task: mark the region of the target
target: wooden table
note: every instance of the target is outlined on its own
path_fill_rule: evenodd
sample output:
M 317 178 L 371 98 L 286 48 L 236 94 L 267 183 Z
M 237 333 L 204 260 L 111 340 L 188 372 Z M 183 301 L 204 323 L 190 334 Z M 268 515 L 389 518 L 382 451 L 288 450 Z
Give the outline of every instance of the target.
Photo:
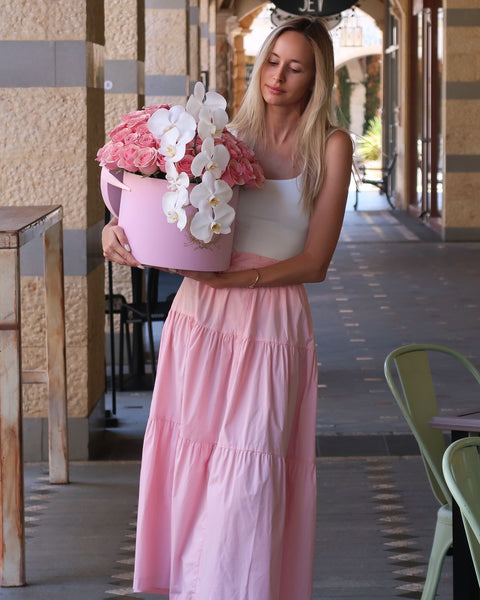
M 1 283 L 0 306 L 0 557 L 0 585 L 5 587 L 25 585 L 25 545 L 22 432 L 22 383 L 44 383 L 48 385 L 49 405 L 48 409 L 49 425 L 49 474 L 51 483 L 68 483 L 68 461 L 66 391 L 62 218 L 62 206 L 32 206 L 28 207 L 0 207 L 0 279 Z M 44 237 L 44 266 L 47 366 L 46 370 L 21 372 L 21 329 L 20 248 L 39 235 Z
M 460 511 L 456 503 L 452 498 L 453 557 L 453 600 L 480 600 L 480 590 L 473 565 Z M 472 433 L 480 434 L 480 411 L 448 416 L 434 416 L 430 422 L 431 428 L 451 432 L 451 441 L 453 442 Z

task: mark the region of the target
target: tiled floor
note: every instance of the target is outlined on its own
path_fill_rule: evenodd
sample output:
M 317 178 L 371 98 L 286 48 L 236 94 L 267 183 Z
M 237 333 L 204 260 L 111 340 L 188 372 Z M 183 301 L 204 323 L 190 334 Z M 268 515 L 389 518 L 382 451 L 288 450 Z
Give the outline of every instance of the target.
M 402 344 L 421 341 L 452 346 L 480 365 L 479 331 L 480 263 L 478 256 L 479 244 L 444 244 L 422 224 L 393 211 L 355 212 L 349 209 L 340 243 L 326 282 L 308 286 L 317 339 L 319 364 L 318 459 L 318 509 L 314 591 L 313 600 L 381 600 L 420 597 L 435 522 L 437 506 L 426 480 L 422 461 L 383 379 L 383 360 L 389 351 Z M 150 392 L 130 392 L 117 395 L 117 426 L 106 431 L 103 460 L 71 464 L 71 484 L 63 486 L 50 486 L 44 465 L 26 465 L 27 587 L 0 589 L 1 600 L 96 600 L 161 597 L 132 594 L 131 587 L 141 441 L 149 407 Z M 476 388 L 441 364 L 446 377 L 439 387 L 443 411 L 476 405 Z M 447 557 L 437 600 L 451 599 L 451 559 Z M 360 209 L 382 202 L 382 198 L 362 197 Z
M 318 516 L 313 600 L 385 600 L 389 598 L 420 598 L 435 518 L 436 505 L 425 481 L 421 459 L 416 457 L 375 457 L 323 458 L 318 460 Z M 137 461 L 101 462 L 72 464 L 70 485 L 50 486 L 43 465 L 27 466 L 26 512 L 27 526 L 27 587 L 5 589 L 0 590 L 1 599 L 44 600 L 95 600 L 165 598 L 157 595 L 132 594 L 132 584 L 135 530 L 135 515 L 139 466 Z M 451 599 L 451 559 L 447 557 L 437 600 Z

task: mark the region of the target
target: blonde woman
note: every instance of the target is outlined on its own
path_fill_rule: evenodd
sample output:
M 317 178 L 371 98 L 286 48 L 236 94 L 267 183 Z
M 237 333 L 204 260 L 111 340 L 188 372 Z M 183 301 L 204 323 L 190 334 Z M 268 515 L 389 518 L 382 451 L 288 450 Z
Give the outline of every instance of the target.
M 172 600 L 311 600 L 316 507 L 315 420 L 317 393 L 317 361 L 310 311 L 303 283 L 324 280 L 341 230 L 350 176 L 353 146 L 347 133 L 335 128 L 331 102 L 334 80 L 333 50 L 329 33 L 320 20 L 298 18 L 275 30 L 267 39 L 256 62 L 250 87 L 231 128 L 252 146 L 265 172 L 265 188 L 240 191 L 231 269 L 222 273 L 180 271 L 185 277 L 163 330 L 155 389 L 145 439 L 141 473 L 134 589 L 140 592 L 169 594 Z M 115 221 L 103 231 L 105 257 L 130 265 L 139 264 L 123 246 L 128 243 Z

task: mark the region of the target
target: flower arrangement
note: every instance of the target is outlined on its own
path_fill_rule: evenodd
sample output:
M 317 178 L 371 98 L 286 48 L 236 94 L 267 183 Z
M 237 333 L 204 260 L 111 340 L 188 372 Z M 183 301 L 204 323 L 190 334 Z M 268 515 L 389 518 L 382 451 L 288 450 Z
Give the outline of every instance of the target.
M 109 134 L 110 140 L 98 151 L 96 160 L 110 171 L 123 170 L 150 178 L 167 179 L 169 189 L 162 197 L 162 208 L 169 223 L 174 223 L 182 231 L 188 224 L 186 206 L 192 206 L 196 209 L 189 223 L 190 235 L 204 243 L 209 243 L 215 234 L 229 234 L 236 213 L 230 203 L 233 186 L 262 187 L 264 183 L 263 172 L 251 149 L 227 130 L 226 100 L 219 94 L 211 91 L 206 93 L 202 83 L 198 81 L 185 107 L 168 105 L 150 106 L 124 115 L 121 122 Z

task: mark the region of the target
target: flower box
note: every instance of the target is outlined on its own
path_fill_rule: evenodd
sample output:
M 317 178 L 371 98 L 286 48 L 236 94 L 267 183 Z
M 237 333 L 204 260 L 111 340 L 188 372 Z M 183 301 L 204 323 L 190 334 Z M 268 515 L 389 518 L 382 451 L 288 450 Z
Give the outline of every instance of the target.
M 205 271 L 222 271 L 228 268 L 230 261 L 234 229 L 233 223 L 229 234 L 213 236 L 210 242 L 203 242 L 193 237 L 188 226 L 181 230 L 169 223 L 162 207 L 162 197 L 168 190 L 168 180 L 144 177 L 125 171 L 116 175 L 103 167 L 101 177 L 101 187 L 104 200 L 111 213 L 119 217 L 119 225 L 124 229 L 134 257 L 143 264 L 157 267 Z M 195 211 L 193 205 L 185 208 L 187 216 L 187 225 L 191 222 Z M 235 210 L 238 196 L 238 187 L 234 187 L 230 204 Z M 196 185 L 191 183 L 190 190 Z

